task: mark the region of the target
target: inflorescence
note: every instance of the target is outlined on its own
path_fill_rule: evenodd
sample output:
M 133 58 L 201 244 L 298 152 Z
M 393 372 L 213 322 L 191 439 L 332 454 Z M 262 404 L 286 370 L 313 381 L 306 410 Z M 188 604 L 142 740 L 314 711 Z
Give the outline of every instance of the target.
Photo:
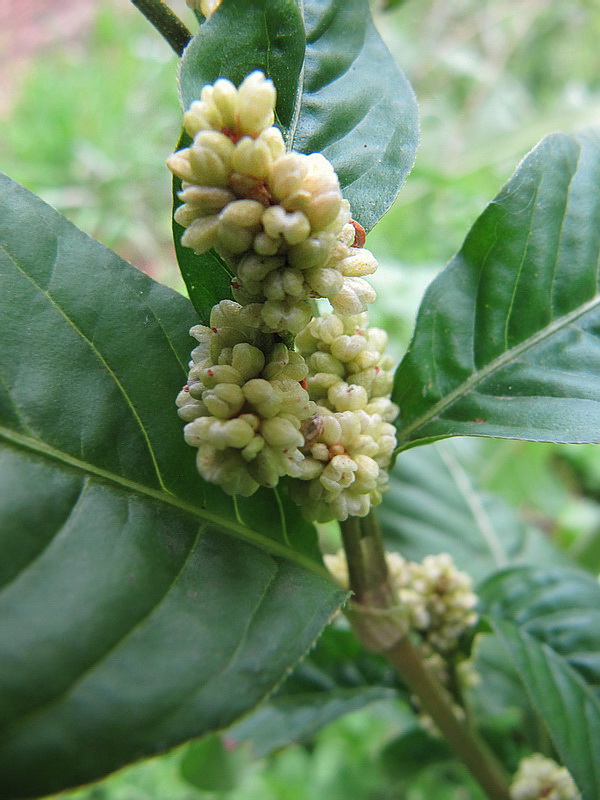
M 261 486 L 274 487 L 284 475 L 291 479 L 290 490 L 309 519 L 321 521 L 366 515 L 387 487 L 387 470 L 396 441 L 392 423 L 399 411 L 390 399 L 393 375 L 391 359 L 383 353 L 388 339 L 382 330 L 367 327 L 366 309 L 376 294 L 365 278 L 377 269 L 377 261 L 364 246 L 365 232 L 351 217 L 349 203 L 343 199 L 335 169 L 323 155 L 287 152 L 281 131 L 274 125 L 275 87 L 260 71 L 254 71 L 237 88 L 224 78 L 206 87 L 184 116 L 184 126 L 193 143 L 169 157 L 167 165 L 183 183 L 175 220 L 186 229 L 180 242 L 201 255 L 213 248 L 223 258 L 234 276 L 231 284 L 234 301 L 222 301 L 213 308 L 209 327 L 197 325 L 190 332 L 200 343 L 192 353 L 188 382 L 176 400 L 188 443 L 198 448 L 197 466 L 202 477 L 221 486 L 228 493 L 249 496 Z M 314 317 L 315 299 L 326 298 L 333 311 L 323 317 Z

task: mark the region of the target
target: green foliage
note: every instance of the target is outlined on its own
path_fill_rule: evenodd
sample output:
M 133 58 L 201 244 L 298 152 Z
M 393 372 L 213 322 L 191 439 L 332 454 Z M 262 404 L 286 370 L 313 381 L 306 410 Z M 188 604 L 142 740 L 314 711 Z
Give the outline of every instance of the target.
M 235 501 L 199 479 L 172 405 L 193 344 L 186 331 L 229 291 L 229 274 L 215 254 L 199 257 L 174 242 L 192 304 L 141 275 L 5 178 L 0 193 L 0 689 L 4 713 L 0 731 L 0 798 L 26 797 L 90 780 L 140 757 L 206 733 L 183 750 L 116 775 L 106 783 L 77 793 L 88 800 L 184 800 L 226 790 L 229 800 L 424 798 L 480 800 L 481 793 L 442 745 L 417 728 L 405 691 L 383 658 L 365 652 L 349 630 L 327 629 L 315 649 L 280 687 L 344 598 L 324 577 L 315 534 L 281 490 Z M 494 632 L 475 636 L 474 662 L 483 682 L 467 692 L 472 716 L 510 771 L 531 750 L 559 752 L 589 800 L 600 796 L 598 764 L 598 588 L 594 577 L 552 566 L 572 559 L 594 571 L 600 562 L 599 452 L 489 441 L 480 444 L 448 442 L 400 453 L 380 515 L 388 545 L 410 559 L 445 550 L 482 585 L 482 607 Z M 425 297 L 411 350 L 398 371 L 396 394 L 402 408 L 402 449 L 459 434 L 596 442 L 599 420 L 597 375 L 598 139 L 590 135 L 545 139 L 479 219 L 464 246 Z M 180 78 L 184 106 L 220 74 L 239 82 L 253 67 L 265 70 L 278 85 L 278 117 L 291 149 L 324 152 L 337 169 L 356 218 L 369 229 L 388 208 L 412 164 L 418 136 L 414 94 L 375 31 L 365 1 L 226 0 L 185 51 Z M 142 252 L 156 256 L 168 200 L 150 176 L 166 154 L 177 114 L 166 68 L 142 39 L 143 70 L 118 18 L 104 11 L 81 72 L 58 63 L 32 80 L 18 112 L 29 124 L 13 134 L 2 130 L 3 148 L 27 182 L 65 207 L 76 189 L 71 215 L 106 242 L 120 241 L 135 215 L 144 220 Z M 536 130 L 486 130 L 476 82 L 487 71 L 471 47 L 471 67 L 458 67 L 454 88 L 446 92 L 422 67 L 411 70 L 426 97 L 424 167 L 417 166 L 404 203 L 379 226 L 383 252 L 414 262 L 445 259 L 466 215 L 480 204 L 507 158 Z M 524 71 L 523 96 L 540 84 L 548 113 L 562 70 L 538 58 L 529 33 L 516 50 Z M 435 52 L 428 42 L 437 23 L 422 4 L 406 4 L 400 50 L 405 67 L 418 52 Z M 464 14 L 476 36 L 488 27 L 486 10 L 448 10 L 447 30 Z M 567 20 L 563 9 L 544 10 L 543 40 L 552 43 Z M 394 332 L 406 330 L 394 292 L 382 289 L 382 304 Z M 514 110 L 528 106 L 511 84 L 511 63 L 497 81 Z M 460 179 L 446 142 L 470 153 Z M 571 75 L 586 75 L 583 38 Z M 404 279 L 417 284 L 417 273 L 404 263 Z M 87 201 L 90 184 L 100 193 L 97 206 Z M 443 104 L 465 104 L 459 116 Z M 248 760 L 268 754 L 258 770 Z M 495 163 L 484 162 L 486 139 Z M 148 226 L 146 207 L 160 216 Z
M 507 571 L 492 577 L 482 586 L 480 596 L 490 622 L 516 669 L 537 711 L 543 719 L 561 759 L 571 772 L 583 794 L 584 800 L 592 800 L 600 794 L 600 777 L 597 745 L 600 734 L 600 702 L 598 698 L 598 686 L 600 682 L 600 588 L 596 580 L 585 573 L 557 568 L 547 570 L 531 567 Z
M 282 527 L 264 526 L 265 494 L 239 504 L 200 480 L 181 437 L 180 424 L 173 410 L 173 395 L 185 377 L 186 330 L 194 318 L 189 302 L 134 270 L 24 190 L 3 177 L 0 195 L 3 212 L 0 220 L 2 296 L 10 299 L 1 318 L 2 364 L 0 404 L 0 435 L 3 443 L 0 499 L 2 564 L 2 649 L 0 683 L 4 712 L 2 726 L 0 797 L 13 798 L 43 794 L 96 778 L 136 758 L 228 724 L 254 706 L 275 687 L 315 639 L 342 598 L 311 557 L 292 549 L 288 537 L 301 530 L 304 550 L 312 548 L 304 525 L 285 513 L 286 502 L 269 494 L 273 519 L 280 518 Z M 36 238 L 22 238 L 22 228 L 36 228 Z M 79 292 L 81 285 L 93 286 L 93 292 Z
M 600 171 L 600 144 L 595 134 L 571 138 L 559 134 L 546 138 L 524 161 L 518 171 L 474 226 L 460 252 L 427 291 L 421 307 L 413 340 L 396 376 L 394 398 L 401 408 L 398 432 L 399 449 L 447 436 L 464 435 L 508 437 L 541 441 L 595 442 L 600 428 L 600 406 L 598 402 L 598 328 L 600 321 L 597 266 L 600 247 L 598 198 L 592 193 Z
M 384 499 L 379 515 L 388 546 L 410 560 L 420 561 L 429 553 L 448 552 L 459 567 L 478 580 L 504 566 L 519 563 L 557 564 L 564 563 L 564 555 L 547 541 L 541 532 L 523 522 L 511 507 L 500 498 L 481 489 L 464 465 L 468 458 L 468 442 L 444 442 L 424 448 L 417 448 L 400 454 L 391 475 L 391 487 Z M 430 492 L 433 484 L 436 493 Z

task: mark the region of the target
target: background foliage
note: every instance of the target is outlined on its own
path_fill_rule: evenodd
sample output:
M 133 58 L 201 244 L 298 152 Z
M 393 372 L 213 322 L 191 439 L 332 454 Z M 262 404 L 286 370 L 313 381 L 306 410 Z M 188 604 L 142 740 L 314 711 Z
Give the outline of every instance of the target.
M 369 238 L 370 246 L 382 261 L 376 315 L 396 336 L 397 350 L 408 339 L 417 302 L 426 283 L 459 247 L 468 228 L 529 148 L 550 130 L 576 131 L 600 118 L 600 77 L 591 67 L 596 56 L 600 22 L 591 0 L 576 0 L 567 6 L 546 0 L 482 4 L 471 0 L 450 4 L 441 1 L 409 2 L 388 15 L 381 32 L 416 90 L 422 113 L 422 142 L 415 168 L 394 207 Z M 170 243 L 170 181 L 161 164 L 177 139 L 180 117 L 175 91 L 176 60 L 145 22 L 121 2 L 102 3 L 82 49 L 48 50 L 30 68 L 0 131 L 0 168 L 67 214 L 76 224 L 164 282 L 179 286 Z M 484 440 L 444 445 L 445 450 L 415 451 L 411 465 L 429 458 L 423 469 L 438 468 L 456 508 L 438 545 L 455 550 L 460 566 L 483 578 L 489 553 L 475 557 L 499 519 L 502 531 L 525 525 L 528 531 L 526 558 L 554 560 L 550 539 L 565 555 L 560 557 L 595 573 L 600 567 L 600 459 L 597 448 Z M 215 787 L 232 800 L 328 797 L 385 798 L 480 797 L 461 769 L 441 759 L 407 788 L 399 772 L 412 724 L 403 697 L 390 686 L 395 696 L 332 724 L 302 744 L 251 763 L 246 744 L 220 751 L 231 776 L 230 784 Z M 185 752 L 176 753 L 129 769 L 96 786 L 68 796 L 100 800 L 194 799 L 203 795 L 182 778 L 179 766 Z M 418 557 L 432 523 L 410 515 L 419 486 L 416 468 L 414 486 L 394 487 L 383 511 L 407 522 L 394 526 L 397 548 L 411 557 Z M 498 688 L 506 685 L 513 666 L 481 647 L 480 664 Z M 501 722 L 509 733 L 524 724 L 516 700 Z M 523 556 L 503 540 L 494 560 Z M 343 686 L 363 686 L 366 675 L 343 675 Z M 463 537 L 465 520 L 474 536 Z M 482 718 L 489 711 L 479 697 Z

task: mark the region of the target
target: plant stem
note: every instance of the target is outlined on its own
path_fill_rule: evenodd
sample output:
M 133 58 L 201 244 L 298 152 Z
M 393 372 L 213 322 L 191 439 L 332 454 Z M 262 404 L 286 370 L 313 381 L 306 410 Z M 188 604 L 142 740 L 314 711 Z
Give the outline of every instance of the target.
M 191 33 L 183 23 L 162 0 L 130 0 L 158 31 L 165 39 L 176 53 L 181 56 L 185 48 L 192 37 Z
M 375 512 L 362 519 L 350 518 L 341 524 L 343 541 L 348 565 L 350 587 L 355 596 L 347 611 L 348 617 L 358 637 L 365 646 L 383 654 L 396 669 L 409 688 L 419 699 L 424 709 L 431 717 L 455 754 L 467 767 L 491 800 L 510 800 L 508 783 L 501 765 L 475 730 L 457 716 L 450 695 L 429 671 L 415 646 L 406 633 L 405 620 L 394 589 L 389 579 L 382 536 Z
M 349 584 L 358 602 L 363 602 L 367 595 L 368 589 L 366 566 L 361 541 L 361 532 L 359 519 L 355 517 L 349 517 L 347 520 L 341 523 L 342 538 L 348 566 L 349 576 Z
M 503 769 L 487 745 L 475 731 L 457 717 L 450 700 L 439 683 L 430 673 L 420 656 L 417 649 L 407 636 L 397 642 L 385 655 L 414 694 L 417 695 L 424 709 L 432 718 L 444 736 L 449 746 L 455 754 L 468 768 L 473 776 L 491 800 L 510 800 L 509 788 Z

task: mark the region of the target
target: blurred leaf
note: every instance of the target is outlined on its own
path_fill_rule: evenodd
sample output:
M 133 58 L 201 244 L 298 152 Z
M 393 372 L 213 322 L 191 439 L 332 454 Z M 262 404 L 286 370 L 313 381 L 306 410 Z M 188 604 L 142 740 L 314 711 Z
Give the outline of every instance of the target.
M 418 111 L 413 90 L 382 41 L 371 19 L 368 0 L 304 0 L 303 7 L 306 31 L 306 57 L 298 88 L 296 115 L 288 135 L 288 147 L 304 153 L 321 152 L 333 163 L 340 180 L 344 195 L 350 201 L 353 216 L 369 231 L 391 205 L 413 164 L 418 141 Z
M 434 739 L 421 728 L 412 728 L 401 735 L 388 744 L 382 752 L 381 757 L 382 765 L 388 775 L 395 780 L 407 781 L 412 779 L 420 772 L 433 764 L 451 759 L 452 755 L 443 739 Z
M 237 748 L 227 747 L 220 735 L 213 734 L 197 741 L 191 742 L 187 747 L 182 757 L 180 771 L 183 778 L 190 784 L 201 791 L 214 792 L 225 792 L 233 789 L 238 785 L 243 767 L 242 758 L 243 754 Z
M 285 133 L 293 122 L 296 106 L 296 88 L 303 64 L 305 49 L 305 38 L 302 17 L 295 0 L 227 0 L 202 25 L 186 49 L 181 60 L 179 81 L 182 106 L 186 110 L 194 100 L 199 99 L 201 88 L 221 77 L 229 78 L 237 87 L 252 70 L 260 69 L 273 81 L 277 90 L 277 122 Z
M 259 758 L 295 743 L 302 743 L 307 741 L 322 728 L 334 720 L 377 701 L 394 699 L 396 695 L 392 689 L 381 687 L 363 687 L 359 689 L 333 689 L 329 691 L 305 695 L 296 694 L 288 696 L 281 696 L 262 706 L 258 710 L 227 732 L 235 741 L 247 741 L 251 743 L 253 758 Z
M 305 742 L 326 725 L 338 718 L 377 701 L 396 699 L 404 695 L 404 691 L 396 686 L 397 676 L 385 659 L 365 650 L 350 630 L 328 627 L 324 632 L 309 655 L 299 664 L 274 697 L 228 731 L 227 735 L 234 740 L 251 742 L 253 757 L 257 758 L 292 744 Z
M 407 559 L 419 561 L 427 554 L 446 552 L 452 556 L 459 568 L 465 570 L 476 580 L 509 564 L 530 562 L 538 564 L 564 563 L 565 556 L 553 547 L 537 530 L 527 527 L 504 501 L 490 493 L 481 491 L 462 465 L 461 442 L 445 442 L 400 453 L 390 476 L 391 488 L 385 495 L 378 514 L 388 547 L 398 551 Z
M 130 761 L 232 723 L 271 691 L 311 645 L 343 598 L 313 559 L 315 543 L 308 532 L 304 553 L 293 550 L 288 541 L 300 528 L 285 499 L 274 499 L 268 529 L 256 523 L 260 518 L 250 499 L 240 507 L 216 487 L 204 484 L 194 469 L 194 452 L 184 444 L 172 400 L 185 377 L 189 339 L 186 332 L 195 316 L 188 301 L 142 275 L 8 178 L 0 180 L 0 547 L 0 763 L 0 797 L 12 799 L 45 794 L 94 779 Z M 264 496 L 258 494 L 256 505 L 264 510 Z
M 572 137 L 556 134 L 546 138 L 531 152 L 494 202 L 489 205 L 471 231 L 458 255 L 433 283 L 423 299 L 412 344 L 396 375 L 394 398 L 401 408 L 398 437 L 400 449 L 447 436 L 466 435 L 567 442 L 598 442 L 600 427 L 600 299 L 598 293 L 598 263 L 600 247 L 600 143 L 596 134 Z
M 505 571 L 490 578 L 480 589 L 481 601 L 493 628 L 518 672 L 535 708 L 543 719 L 561 759 L 570 771 L 583 794 L 584 800 L 595 800 L 600 794 L 600 700 L 597 693 L 600 683 L 600 587 L 594 578 L 584 572 L 562 569 L 539 569 L 531 567 Z

